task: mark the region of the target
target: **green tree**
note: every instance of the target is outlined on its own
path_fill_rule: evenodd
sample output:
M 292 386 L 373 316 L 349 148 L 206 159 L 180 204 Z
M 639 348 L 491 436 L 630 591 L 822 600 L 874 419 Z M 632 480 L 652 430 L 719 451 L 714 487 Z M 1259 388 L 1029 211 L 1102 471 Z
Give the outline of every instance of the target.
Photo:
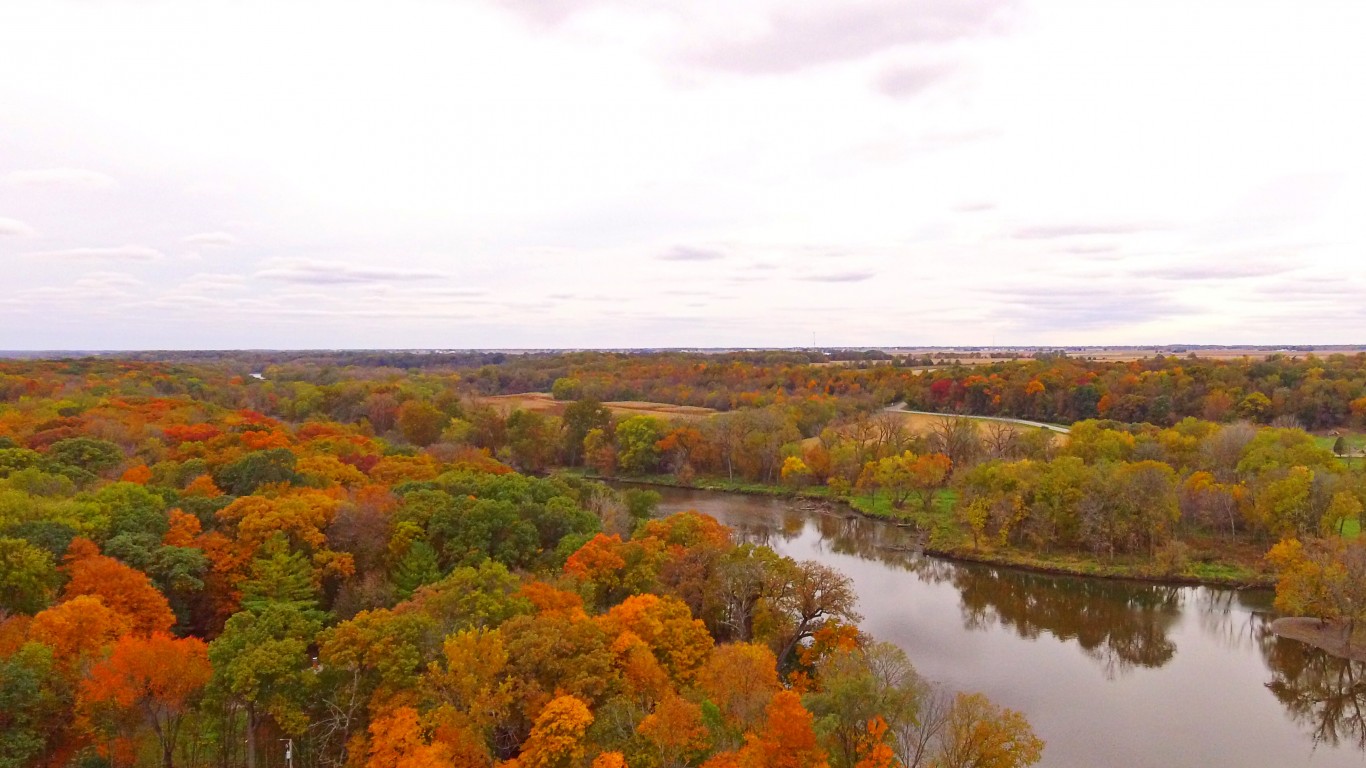
M 23 645 L 13 654 L 7 657 L 0 655 L 0 768 L 23 768 L 42 764 L 41 757 L 48 751 L 49 743 L 63 732 L 63 721 L 68 718 L 71 704 L 69 690 L 65 690 L 54 664 L 52 649 L 42 643 L 31 642 Z
M 816 718 L 816 730 L 826 744 L 834 768 L 855 768 L 866 755 L 867 741 L 865 737 L 869 723 L 881 716 L 892 734 L 911 732 L 917 725 L 921 698 L 927 694 L 928 687 L 915 671 L 903 651 L 888 643 L 876 643 L 863 648 L 837 651 L 822 662 L 817 671 L 818 689 L 804 698 L 804 703 Z M 911 765 L 902 755 L 903 763 Z
M 22 539 L 10 538 L 0 538 L 0 611 L 10 611 L 32 615 L 47 606 L 56 590 L 59 580 L 55 563 L 51 554 Z
M 313 612 L 293 602 L 267 603 L 259 611 L 243 610 L 229 619 L 222 634 L 210 645 L 209 656 L 214 672 L 212 691 L 222 699 L 236 702 L 245 713 L 247 768 L 256 768 L 259 749 L 257 743 L 258 732 L 267 721 L 273 722 L 285 735 L 300 736 L 307 730 L 310 695 L 317 683 L 309 650 L 322 626 Z
M 589 399 L 580 399 L 566 406 L 561 418 L 562 430 L 562 453 L 565 463 L 571 466 L 578 466 L 583 460 L 585 439 L 590 431 L 597 429 L 605 432 L 611 428 L 611 412 L 598 401 Z
M 249 453 L 219 469 L 213 476 L 214 483 L 226 493 L 236 496 L 250 495 L 263 485 L 277 483 L 290 483 L 297 482 L 298 478 L 294 471 L 297 459 L 294 453 L 284 447 Z
M 582 395 L 583 386 L 579 379 L 570 377 L 559 377 L 552 383 L 551 392 L 554 399 L 560 401 L 578 400 Z
M 1237 412 L 1242 417 L 1263 424 L 1272 407 L 1271 400 L 1264 394 L 1260 392 L 1251 392 L 1237 405 Z
M 102 474 L 120 465 L 125 459 L 123 452 L 117 445 L 108 441 L 86 437 L 76 437 L 57 441 L 47 450 L 47 458 L 58 463 L 77 467 L 97 475 Z
M 657 444 L 666 434 L 666 425 L 657 418 L 646 416 L 634 416 L 620 422 L 617 426 L 615 432 L 618 451 L 618 466 L 627 474 L 645 474 L 657 471 L 660 454 Z
M 1260 521 L 1269 532 L 1281 537 L 1299 535 L 1314 528 L 1314 521 L 1310 519 L 1312 514 L 1311 493 L 1314 480 L 1314 472 L 1306 467 L 1296 466 L 1290 468 L 1283 478 L 1267 483 L 1256 496 L 1255 509 Z
M 525 567 L 533 562 L 539 551 L 539 533 L 533 524 L 520 516 L 512 502 L 487 499 L 479 499 L 458 513 L 434 516 L 428 530 L 434 541 L 440 541 L 442 561 L 447 565 L 477 565 L 485 559 L 492 559 L 510 567 Z
M 1320 522 L 1320 532 L 1326 535 L 1331 534 L 1341 535 L 1349 521 L 1356 521 L 1360 526 L 1363 505 L 1356 495 L 1349 491 L 1339 491 L 1333 495 L 1328 508 Z
M 111 540 L 120 536 L 141 535 L 149 537 L 157 544 L 170 527 L 165 511 L 166 503 L 163 498 L 145 487 L 134 483 L 120 482 L 105 486 L 90 497 L 99 507 L 108 524 L 105 540 Z
M 519 409 L 513 411 L 506 420 L 508 447 L 513 463 L 519 470 L 529 472 L 542 472 L 554 461 L 557 450 L 557 431 L 552 419 L 538 413 Z
M 653 516 L 659 505 L 662 498 L 658 492 L 645 489 L 627 489 L 622 495 L 629 514 L 635 520 L 648 520 Z
M 420 587 L 439 581 L 442 576 L 435 549 L 427 542 L 419 540 L 411 543 L 407 551 L 395 566 L 393 573 L 396 595 L 401 599 L 408 599 Z
M 287 605 L 306 613 L 317 612 L 318 590 L 314 578 L 314 570 L 308 558 L 303 554 L 290 548 L 287 537 L 282 533 L 276 533 L 262 545 L 250 567 L 250 575 L 241 585 L 241 605 L 244 610 L 260 613 L 274 605 Z

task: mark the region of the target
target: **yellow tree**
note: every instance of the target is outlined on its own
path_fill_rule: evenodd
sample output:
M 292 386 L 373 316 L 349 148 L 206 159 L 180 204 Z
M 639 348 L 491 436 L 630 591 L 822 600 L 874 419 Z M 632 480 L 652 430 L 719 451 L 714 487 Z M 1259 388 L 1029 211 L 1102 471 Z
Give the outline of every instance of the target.
M 956 698 L 938 740 L 938 751 L 931 763 L 932 768 L 1020 768 L 1037 763 L 1042 757 L 1044 742 L 1036 737 L 1024 716 L 1016 711 L 998 707 L 983 695 L 959 693 Z
M 770 649 L 762 645 L 747 643 L 737 643 L 718 646 L 698 675 L 698 687 L 720 711 L 726 722 L 739 735 L 759 725 L 769 700 L 781 689 L 776 667 L 776 658 Z
M 593 716 L 584 702 L 574 696 L 560 696 L 550 701 L 538 717 L 518 759 L 519 768 L 569 768 L 582 761 L 586 750 L 584 737 L 593 721 Z

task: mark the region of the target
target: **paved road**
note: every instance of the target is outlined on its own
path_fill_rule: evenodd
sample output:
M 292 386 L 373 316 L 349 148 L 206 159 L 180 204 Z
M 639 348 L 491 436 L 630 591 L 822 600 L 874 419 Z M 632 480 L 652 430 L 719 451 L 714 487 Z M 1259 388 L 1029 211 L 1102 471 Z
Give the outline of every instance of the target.
M 1070 428 L 1057 425 L 1027 420 L 1003 417 L 975 416 L 965 416 L 976 420 L 993 421 L 1042 428 L 1063 434 L 1070 434 Z M 906 403 L 898 403 L 883 409 L 887 411 L 908 413 L 931 416 L 955 416 L 959 414 L 947 414 L 923 411 L 909 410 Z

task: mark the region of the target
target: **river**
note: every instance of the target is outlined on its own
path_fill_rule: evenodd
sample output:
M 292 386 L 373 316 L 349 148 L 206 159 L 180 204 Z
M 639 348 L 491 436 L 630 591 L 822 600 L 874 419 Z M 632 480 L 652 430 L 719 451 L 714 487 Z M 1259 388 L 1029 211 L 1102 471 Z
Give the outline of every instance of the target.
M 998 703 L 1023 712 L 1047 745 L 1041 766 L 1048 768 L 1118 768 L 1366 766 L 1366 666 L 1334 658 L 1269 632 L 1271 594 L 1264 591 L 1239 591 L 1045 575 L 915 555 L 907 531 L 880 521 L 797 510 L 786 500 L 711 492 L 661 489 L 663 514 L 695 508 L 732 527 L 742 539 L 764 544 L 796 559 L 815 560 L 840 570 L 855 582 L 864 631 L 902 647 L 923 676 L 961 690 L 983 692 Z

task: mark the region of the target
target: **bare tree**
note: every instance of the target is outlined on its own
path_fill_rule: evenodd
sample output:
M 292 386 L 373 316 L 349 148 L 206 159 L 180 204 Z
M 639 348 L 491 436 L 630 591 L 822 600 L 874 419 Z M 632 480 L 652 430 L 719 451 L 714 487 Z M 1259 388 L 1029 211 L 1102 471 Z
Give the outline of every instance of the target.
M 1020 447 L 1019 429 L 1010 423 L 995 421 L 990 421 L 983 424 L 982 437 L 987 456 L 993 459 L 1013 459 L 1018 456 Z
M 973 465 L 982 453 L 982 444 L 977 422 L 971 419 L 953 416 L 945 416 L 933 422 L 930 429 L 929 447 L 932 452 L 944 454 L 950 458 L 954 471 Z
M 880 411 L 872 419 L 876 448 L 876 455 L 882 457 L 900 454 L 909 448 L 911 441 L 911 436 L 906 427 L 904 418 L 899 413 L 890 411 Z

